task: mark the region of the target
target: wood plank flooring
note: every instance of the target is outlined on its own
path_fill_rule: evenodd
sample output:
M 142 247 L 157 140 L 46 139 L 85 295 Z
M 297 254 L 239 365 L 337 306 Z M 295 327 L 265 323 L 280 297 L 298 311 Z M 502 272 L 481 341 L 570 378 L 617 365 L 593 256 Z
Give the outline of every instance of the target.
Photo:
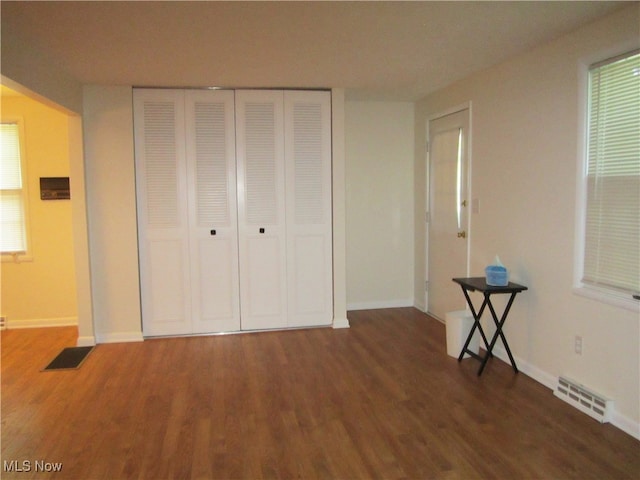
M 73 328 L 2 331 L 2 478 L 111 479 L 312 478 L 345 479 L 640 479 L 640 442 L 610 425 L 602 425 L 554 397 L 551 391 L 497 359 L 491 360 L 481 378 L 476 377 L 478 362 L 470 358 L 460 363 L 446 355 L 444 326 L 413 308 L 349 312 L 352 329 L 321 329 L 153 340 L 126 344 L 99 344 L 77 371 L 40 372 L 63 347 L 74 345 L 76 333 Z M 36 462 L 63 463 L 60 473 L 35 472 Z M 26 460 L 30 472 L 17 472 Z

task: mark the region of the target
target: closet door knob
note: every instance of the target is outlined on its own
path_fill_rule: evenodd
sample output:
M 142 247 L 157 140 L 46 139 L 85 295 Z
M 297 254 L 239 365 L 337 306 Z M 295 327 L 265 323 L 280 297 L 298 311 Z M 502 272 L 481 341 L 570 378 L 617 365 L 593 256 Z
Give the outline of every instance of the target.
M 265 228 L 260 228 L 259 231 L 259 233 L 264 234 L 265 232 Z
M 214 229 L 213 228 L 210 232 L 211 235 L 214 236 L 216 235 L 216 230 Z

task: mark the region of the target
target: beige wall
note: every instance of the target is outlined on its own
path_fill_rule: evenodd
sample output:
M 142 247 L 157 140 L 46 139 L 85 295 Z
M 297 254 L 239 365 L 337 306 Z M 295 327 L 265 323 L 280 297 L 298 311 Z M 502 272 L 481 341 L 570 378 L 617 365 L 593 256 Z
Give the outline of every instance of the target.
M 22 118 L 24 130 L 24 151 L 27 169 L 26 185 L 28 190 L 28 204 L 29 260 L 18 263 L 8 261 L 2 262 L 2 315 L 6 315 L 9 328 L 77 324 L 76 286 L 72 228 L 72 204 L 74 195 L 72 186 L 72 200 L 44 201 L 40 199 L 39 177 L 70 177 L 68 115 L 25 97 L 2 97 L 2 120 Z
M 413 221 L 413 164 L 414 108 L 412 103 L 392 102 L 369 102 L 351 101 L 346 103 L 346 184 L 347 234 L 347 300 L 349 309 L 358 309 L 413 305 Z
M 524 371 L 552 387 L 558 375 L 566 375 L 615 400 L 615 424 L 637 436 L 640 416 L 640 325 L 638 313 L 578 296 L 573 291 L 578 169 L 582 137 L 583 72 L 585 65 L 631 48 L 639 39 L 640 14 L 638 4 L 551 43 L 436 92 L 416 105 L 416 218 L 424 213 L 424 129 L 429 116 L 468 101 L 472 101 L 472 197 L 479 200 L 479 212 L 471 217 L 471 274 L 480 276 L 497 252 L 515 280 L 531 288 L 517 299 L 505 329 L 511 348 Z M 424 277 L 424 232 L 416 229 L 416 285 L 422 284 Z M 583 337 L 583 355 L 574 354 L 574 339 L 577 334 Z

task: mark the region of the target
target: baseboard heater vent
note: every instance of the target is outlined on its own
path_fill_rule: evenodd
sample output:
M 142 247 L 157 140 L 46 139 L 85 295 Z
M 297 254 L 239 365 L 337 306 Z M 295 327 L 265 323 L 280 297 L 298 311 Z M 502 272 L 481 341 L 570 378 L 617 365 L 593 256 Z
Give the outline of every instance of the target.
M 611 413 L 613 409 L 613 400 L 608 399 L 602 395 L 595 393 L 577 382 L 569 378 L 560 376 L 554 394 L 556 396 L 602 423 L 608 423 L 611 417 Z

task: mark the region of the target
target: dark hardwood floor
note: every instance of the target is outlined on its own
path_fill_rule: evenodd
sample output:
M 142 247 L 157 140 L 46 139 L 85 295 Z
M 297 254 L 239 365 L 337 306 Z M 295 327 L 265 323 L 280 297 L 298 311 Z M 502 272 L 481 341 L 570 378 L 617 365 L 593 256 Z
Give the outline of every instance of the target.
M 63 347 L 74 345 L 76 332 L 71 328 L 2 331 L 2 478 L 113 479 L 303 478 L 376 479 L 640 479 L 640 442 L 609 424 L 601 424 L 554 397 L 551 391 L 523 374 L 515 375 L 509 365 L 493 358 L 481 378 L 476 377 L 478 362 L 470 358 L 460 363 L 446 355 L 444 325 L 411 308 L 350 312 L 350 330 L 317 329 L 218 336 L 148 340 L 140 343 L 98 345 L 78 371 L 40 371 Z M 62 463 L 62 472 L 36 472 L 37 462 Z M 18 473 L 16 466 L 31 469 Z

